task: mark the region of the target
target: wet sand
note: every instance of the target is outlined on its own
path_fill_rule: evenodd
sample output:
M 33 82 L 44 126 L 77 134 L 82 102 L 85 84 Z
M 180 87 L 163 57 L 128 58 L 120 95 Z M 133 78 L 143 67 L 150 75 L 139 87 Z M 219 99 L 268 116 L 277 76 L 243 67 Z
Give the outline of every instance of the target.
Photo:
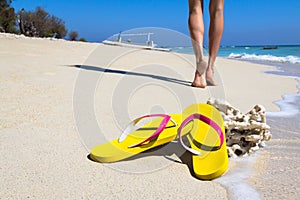
M 254 165 L 255 172 L 253 177 L 249 179 L 249 183 L 260 192 L 262 199 L 298 199 L 300 190 L 299 186 L 300 184 L 300 109 L 300 96 L 299 93 L 296 95 L 290 95 L 283 101 L 279 102 L 282 107 L 283 112 L 273 113 L 269 113 L 268 119 L 268 123 L 271 127 L 271 131 L 274 137 L 268 142 L 266 147 L 261 151 L 259 156 Z M 292 74 L 284 74 L 288 76 Z

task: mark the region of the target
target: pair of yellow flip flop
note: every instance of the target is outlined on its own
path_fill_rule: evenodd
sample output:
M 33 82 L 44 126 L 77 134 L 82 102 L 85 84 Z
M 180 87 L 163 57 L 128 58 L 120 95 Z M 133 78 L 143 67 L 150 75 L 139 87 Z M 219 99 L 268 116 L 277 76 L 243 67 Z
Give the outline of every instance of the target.
M 219 111 L 212 106 L 207 104 L 194 104 L 187 107 L 182 114 L 173 114 L 169 115 L 163 114 L 155 114 L 143 116 L 134 120 L 127 126 L 122 134 L 118 139 L 96 146 L 91 150 L 90 155 L 91 159 L 100 162 L 114 162 L 122 160 L 138 154 L 147 150 L 170 142 L 179 137 L 180 142 L 187 151 L 191 152 L 192 156 L 194 173 L 199 178 L 205 180 L 210 180 L 220 176 L 228 169 L 228 158 L 226 146 L 225 131 L 223 119 Z M 149 117 L 159 117 L 164 119 L 155 119 L 141 127 L 137 127 L 138 122 Z M 186 134 L 191 147 L 186 146 L 182 139 L 182 138 Z

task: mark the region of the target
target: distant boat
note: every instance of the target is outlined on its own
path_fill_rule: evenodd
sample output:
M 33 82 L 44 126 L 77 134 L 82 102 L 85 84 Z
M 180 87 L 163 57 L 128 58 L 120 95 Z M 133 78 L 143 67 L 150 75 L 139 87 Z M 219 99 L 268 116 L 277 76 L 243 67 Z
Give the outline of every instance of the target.
M 265 46 L 264 45 L 263 50 L 269 50 L 278 49 L 278 46 Z
M 125 47 L 136 48 L 152 50 L 165 51 L 170 52 L 172 48 L 168 48 L 158 47 L 157 46 L 150 38 L 154 33 L 144 33 L 128 34 L 124 34 L 120 33 L 113 36 L 117 36 L 117 40 L 113 41 L 109 40 L 105 40 L 101 42 L 104 44 L 109 45 L 123 46 Z M 126 41 L 122 41 L 122 36 L 147 36 L 147 40 L 145 44 L 143 44 L 133 43 L 130 38 Z

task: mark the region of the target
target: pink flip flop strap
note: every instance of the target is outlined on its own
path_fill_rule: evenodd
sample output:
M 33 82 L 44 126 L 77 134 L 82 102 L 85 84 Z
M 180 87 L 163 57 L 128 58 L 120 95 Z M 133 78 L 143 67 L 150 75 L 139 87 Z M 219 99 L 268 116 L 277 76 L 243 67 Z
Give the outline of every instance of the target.
M 181 145 L 187 150 L 193 154 L 196 155 L 201 155 L 201 152 L 200 152 L 185 145 L 182 139 L 181 134 L 183 128 L 191 121 L 195 119 L 197 119 L 209 125 L 218 133 L 220 141 L 220 144 L 218 148 L 219 149 L 221 148 L 224 142 L 224 135 L 222 130 L 218 124 L 211 119 L 203 115 L 195 113 L 186 118 L 182 123 L 178 130 L 178 134 L 180 141 Z M 209 147 L 212 149 L 214 149 L 214 147 Z
M 159 126 L 153 134 L 146 139 L 136 144 L 135 144 L 128 146 L 128 148 L 132 148 L 135 147 L 140 146 L 153 139 L 160 135 L 160 134 L 166 127 L 166 126 L 170 120 L 174 123 L 175 126 L 177 126 L 177 124 L 171 117 L 171 116 L 164 114 L 149 114 L 151 115 L 146 115 L 138 118 L 134 120 L 129 124 L 128 125 L 120 136 L 118 141 L 120 142 L 124 141 L 127 136 L 134 131 L 142 127 L 140 126 L 141 127 L 136 126 L 137 123 L 143 119 L 153 117 L 163 117 L 163 119 Z

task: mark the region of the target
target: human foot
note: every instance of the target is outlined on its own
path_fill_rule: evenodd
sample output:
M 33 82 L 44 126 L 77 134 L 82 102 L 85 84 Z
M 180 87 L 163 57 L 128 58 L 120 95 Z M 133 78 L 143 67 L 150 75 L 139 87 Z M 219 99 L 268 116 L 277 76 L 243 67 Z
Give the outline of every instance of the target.
M 207 85 L 205 74 L 206 69 L 207 65 L 208 64 L 204 61 L 200 61 L 197 65 L 197 68 L 195 74 L 194 80 L 192 84 L 193 87 L 205 88 Z
M 212 68 L 208 68 L 206 72 L 206 79 L 207 83 L 211 86 L 216 86 L 218 85 L 216 81 L 215 82 L 214 74 L 214 70 Z

